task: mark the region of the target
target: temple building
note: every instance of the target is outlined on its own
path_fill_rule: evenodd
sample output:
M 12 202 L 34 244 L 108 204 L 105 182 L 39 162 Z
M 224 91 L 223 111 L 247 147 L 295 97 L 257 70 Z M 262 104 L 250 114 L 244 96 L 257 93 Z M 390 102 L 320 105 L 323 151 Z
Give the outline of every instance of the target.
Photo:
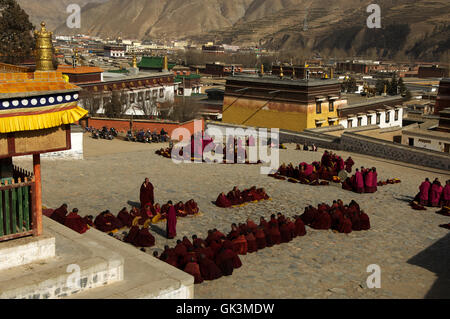
M 327 80 L 293 80 L 280 77 L 262 76 L 258 77 L 252 76 L 235 76 L 227 78 L 222 113 L 223 122 L 241 125 L 272 128 L 277 128 L 295 131 L 303 131 L 304 129 L 335 125 L 339 124 L 338 117 L 338 109 L 346 106 L 347 101 L 340 96 L 340 81 L 331 79 Z
M 78 106 L 80 88 L 65 81 L 61 72 L 55 70 L 52 59 L 52 46 L 51 39 L 52 33 L 47 31 L 43 22 L 40 31 L 35 33 L 37 37 L 36 54 L 36 72 L 23 72 L 19 69 L 14 72 L 0 73 L 0 201 L 0 241 L 32 235 L 37 236 L 42 235 L 42 212 L 40 154 L 66 150 L 71 148 L 71 125 L 87 114 L 87 111 Z M 33 174 L 13 165 L 13 156 L 32 155 L 34 169 Z

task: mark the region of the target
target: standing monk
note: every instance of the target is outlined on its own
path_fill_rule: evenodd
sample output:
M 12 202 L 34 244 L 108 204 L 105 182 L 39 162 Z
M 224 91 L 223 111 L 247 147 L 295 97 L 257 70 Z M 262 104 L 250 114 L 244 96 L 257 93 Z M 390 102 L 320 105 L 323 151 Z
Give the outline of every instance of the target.
M 355 163 L 354 162 L 350 156 L 345 162 L 345 170 L 349 173 L 353 172 L 352 171 L 352 168 Z
M 147 204 L 149 203 L 154 204 L 154 189 L 148 178 L 145 178 L 145 180 L 140 189 L 140 201 L 141 207 L 143 207 Z
M 441 185 L 440 181 L 436 178 L 432 185 L 431 184 L 430 199 L 430 205 L 433 207 L 439 207 L 440 205 L 441 193 L 442 195 L 443 188 Z
M 177 235 L 176 232 L 177 217 L 175 209 L 171 200 L 167 204 L 169 208 L 168 210 L 167 217 L 167 222 L 166 226 L 167 238 L 169 239 L 173 239 Z
M 355 191 L 358 193 L 364 193 L 364 181 L 363 174 L 357 169 L 356 168 L 355 179 Z
M 419 196 L 420 200 L 420 204 L 423 206 L 427 206 L 428 205 L 430 186 L 431 188 L 431 184 L 428 178 L 426 178 L 424 182 L 423 181 L 419 188 L 420 190 Z
M 442 195 L 443 206 L 445 206 L 450 207 L 450 180 L 448 180 L 447 179 L 446 184 L 443 190 Z

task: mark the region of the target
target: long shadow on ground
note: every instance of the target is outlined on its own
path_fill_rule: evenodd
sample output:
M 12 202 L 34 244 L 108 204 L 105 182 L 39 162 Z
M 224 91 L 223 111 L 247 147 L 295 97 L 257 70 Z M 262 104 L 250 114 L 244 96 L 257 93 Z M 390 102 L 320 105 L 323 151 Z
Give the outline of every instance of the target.
M 426 299 L 450 298 L 450 233 L 429 247 L 410 259 L 407 263 L 422 267 L 436 274 L 438 278 L 425 296 Z M 415 280 L 412 277 L 411 280 Z

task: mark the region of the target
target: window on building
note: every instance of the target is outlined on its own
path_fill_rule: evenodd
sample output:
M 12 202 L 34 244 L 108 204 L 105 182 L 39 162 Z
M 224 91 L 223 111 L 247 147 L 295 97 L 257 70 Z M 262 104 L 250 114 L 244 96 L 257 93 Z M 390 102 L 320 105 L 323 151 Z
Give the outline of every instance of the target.
M 158 93 L 156 89 L 152 91 L 152 93 L 153 97 L 157 97 L 157 93 Z
M 334 101 L 330 101 L 329 104 L 329 112 L 334 112 Z
M 386 112 L 386 115 L 385 122 L 388 123 L 390 122 L 390 113 L 392 112 Z
M 373 116 L 372 115 L 368 115 L 367 118 L 367 125 L 371 125 L 372 123 L 372 118 Z
M 379 125 L 381 121 L 381 113 L 377 113 L 376 118 L 376 124 Z
M 316 103 L 316 114 L 321 114 L 321 109 L 322 111 L 321 105 L 322 107 L 322 102 L 318 101 Z
M 148 89 L 145 94 L 146 100 L 149 100 L 150 98 L 150 92 Z
M 348 128 L 352 128 L 353 126 L 353 121 L 354 120 L 350 119 L 348 121 Z
M 132 92 L 130 95 L 130 102 L 133 103 L 135 102 L 135 96 Z
M 399 110 L 395 110 L 395 115 L 394 120 L 397 121 L 399 120 Z
M 358 117 L 357 124 L 358 127 L 362 126 L 362 117 Z
M 143 93 L 138 93 L 138 101 L 142 101 L 143 99 Z
M 159 97 L 162 98 L 164 97 L 164 88 L 161 88 L 159 91 Z

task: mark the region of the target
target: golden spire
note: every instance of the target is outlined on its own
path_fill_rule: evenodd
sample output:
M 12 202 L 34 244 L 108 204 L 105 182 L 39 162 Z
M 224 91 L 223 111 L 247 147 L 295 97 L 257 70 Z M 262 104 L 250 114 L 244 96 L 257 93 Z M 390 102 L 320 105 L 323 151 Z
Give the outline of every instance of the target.
M 51 71 L 55 70 L 53 63 L 53 50 L 52 37 L 53 33 L 48 31 L 47 31 L 45 22 L 41 22 L 41 31 L 35 31 L 36 43 L 36 71 Z
M 163 70 L 168 71 L 168 60 L 167 56 L 164 56 L 164 63 Z
M 284 66 L 280 65 L 280 78 L 283 78 L 284 74 L 283 71 L 283 67 Z
M 265 65 L 261 64 L 261 75 L 264 75 L 264 66 Z
M 134 68 L 138 68 L 137 63 L 137 59 L 136 55 L 133 55 L 133 57 L 132 64 L 133 62 L 132 67 Z
M 199 75 L 199 69 L 197 67 L 196 72 L 196 74 Z
M 295 71 L 295 67 L 293 65 L 292 68 L 292 78 L 295 79 L 296 75 Z

